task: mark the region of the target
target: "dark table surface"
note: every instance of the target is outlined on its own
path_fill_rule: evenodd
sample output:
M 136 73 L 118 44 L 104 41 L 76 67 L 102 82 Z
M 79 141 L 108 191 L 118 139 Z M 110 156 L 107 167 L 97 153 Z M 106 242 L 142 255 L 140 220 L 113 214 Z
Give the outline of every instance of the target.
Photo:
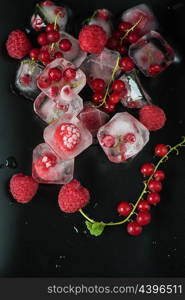
M 57 203 L 57 194 L 60 186 L 52 186 L 42 185 L 33 201 L 27 205 L 21 205 L 13 201 L 8 191 L 8 181 L 13 174 L 19 172 L 31 174 L 32 149 L 39 143 L 43 141 L 42 132 L 45 125 L 36 116 L 33 112 L 32 103 L 20 96 L 13 94 L 10 88 L 10 84 L 14 77 L 18 63 L 7 56 L 4 50 L 4 43 L 10 31 L 17 28 L 24 29 L 28 23 L 35 1 L 10 0 L 4 1 L 0 13 L 1 32 L 0 73 L 0 162 L 4 161 L 8 156 L 14 156 L 19 164 L 17 169 L 0 169 L 0 276 L 57 276 L 64 277 L 80 276 L 137 277 L 146 276 L 185 276 L 185 268 L 185 153 L 182 149 L 179 157 L 172 155 L 170 161 L 163 166 L 167 176 L 164 186 L 161 203 L 152 211 L 152 223 L 146 227 L 142 235 L 136 238 L 128 236 L 124 226 L 119 226 L 115 228 L 108 228 L 102 236 L 96 239 L 85 232 L 84 220 L 79 214 L 65 215 L 59 209 Z M 115 210 L 116 204 L 123 200 L 134 202 L 137 198 L 142 188 L 142 179 L 139 173 L 140 165 L 153 159 L 153 146 L 159 143 L 176 144 L 185 133 L 185 69 L 184 65 L 185 41 L 184 21 L 185 9 L 185 1 L 156 0 L 144 1 L 96 0 L 92 1 L 80 0 L 67 0 L 67 4 L 74 10 L 76 23 L 83 17 L 88 16 L 95 8 L 106 7 L 119 16 L 124 9 L 139 3 L 149 3 L 153 9 L 161 26 L 160 30 L 175 49 L 178 60 L 163 73 L 155 79 L 147 79 L 142 77 L 143 84 L 155 103 L 165 109 L 168 119 L 165 128 L 152 134 L 149 142 L 142 152 L 129 163 L 117 165 L 109 162 L 99 146 L 92 146 L 77 157 L 75 164 L 75 178 L 79 179 L 91 192 L 92 201 L 87 211 L 92 217 L 106 221 L 118 219 Z

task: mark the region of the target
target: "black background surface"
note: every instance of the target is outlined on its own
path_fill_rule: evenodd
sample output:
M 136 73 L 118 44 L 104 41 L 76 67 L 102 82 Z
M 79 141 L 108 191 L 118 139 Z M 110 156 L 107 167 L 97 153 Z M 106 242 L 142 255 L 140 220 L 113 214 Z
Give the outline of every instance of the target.
M 42 136 L 44 125 L 33 112 L 32 103 L 20 96 L 16 96 L 11 92 L 10 85 L 17 68 L 17 62 L 6 55 L 3 45 L 10 31 L 17 28 L 24 29 L 28 23 L 35 1 L 12 0 L 2 2 L 0 14 L 1 31 L 0 36 L 1 41 L 0 62 L 0 162 L 4 161 L 6 157 L 11 155 L 15 156 L 18 162 L 18 170 L 0 169 L 0 276 L 58 276 L 62 277 L 99 276 L 116 277 L 167 276 L 185 276 L 185 161 L 183 148 L 179 157 L 173 156 L 164 166 L 167 176 L 162 194 L 162 201 L 152 212 L 153 219 L 151 224 L 145 228 L 143 234 L 136 238 L 128 236 L 124 226 L 106 229 L 103 235 L 98 238 L 92 237 L 84 232 L 83 218 L 79 214 L 65 215 L 59 209 L 57 203 L 57 194 L 60 186 L 41 186 L 37 195 L 32 202 L 27 205 L 20 205 L 14 202 L 8 192 L 8 181 L 13 174 L 19 172 L 30 174 L 31 168 L 32 150 L 39 143 L 43 141 Z M 105 221 L 118 220 L 115 209 L 117 203 L 124 200 L 135 202 L 142 188 L 142 180 L 139 170 L 140 165 L 153 159 L 153 146 L 159 143 L 176 144 L 185 133 L 185 69 L 184 65 L 185 37 L 184 25 L 185 7 L 185 1 L 156 0 L 144 1 L 95 0 L 91 1 L 83 0 L 69 0 L 65 2 L 75 11 L 75 24 L 97 8 L 106 7 L 119 16 L 124 9 L 143 2 L 151 5 L 159 21 L 162 33 L 175 49 L 179 62 L 175 63 L 155 79 L 147 79 L 142 77 L 143 84 L 155 103 L 161 106 L 166 112 L 168 120 L 164 129 L 151 134 L 151 139 L 142 152 L 133 160 L 127 164 L 114 164 L 108 161 L 101 148 L 93 145 L 75 159 L 75 178 L 79 179 L 91 192 L 91 205 L 86 209 L 90 216 Z M 77 32 L 76 24 L 72 29 Z

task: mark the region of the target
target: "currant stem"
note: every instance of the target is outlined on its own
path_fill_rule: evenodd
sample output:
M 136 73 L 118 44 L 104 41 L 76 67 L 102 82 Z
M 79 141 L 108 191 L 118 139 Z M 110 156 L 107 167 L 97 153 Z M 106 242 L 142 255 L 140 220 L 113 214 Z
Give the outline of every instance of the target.
M 141 21 L 143 18 L 142 16 L 131 28 L 126 31 L 124 35 L 121 39 L 121 45 L 123 41 L 128 35 L 131 31 L 135 31 L 134 30 Z
M 82 24 L 88 23 L 97 15 L 98 11 L 97 9 L 96 12 L 95 10 L 91 17 L 88 18 L 83 21 L 82 20 Z

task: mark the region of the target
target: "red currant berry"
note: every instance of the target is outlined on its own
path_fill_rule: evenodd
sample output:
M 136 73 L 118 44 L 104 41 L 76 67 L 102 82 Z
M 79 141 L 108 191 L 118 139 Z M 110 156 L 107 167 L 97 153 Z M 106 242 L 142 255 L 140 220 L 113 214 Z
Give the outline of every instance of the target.
M 159 74 L 162 70 L 161 66 L 157 64 L 151 64 L 149 67 L 148 74 L 151 76 L 155 76 Z
M 155 148 L 155 155 L 159 157 L 162 157 L 166 155 L 168 151 L 168 146 L 167 146 L 163 144 L 158 144 Z
M 59 27 L 57 23 L 55 27 L 55 24 L 53 23 L 49 23 L 48 25 L 47 23 L 46 30 L 47 34 L 48 32 L 59 31 Z
M 109 96 L 109 102 L 112 104 L 116 104 L 120 102 L 121 98 L 121 97 L 120 93 L 114 92 Z
M 145 211 L 146 212 L 139 212 L 136 219 L 139 225 L 144 226 L 144 225 L 148 225 L 151 221 L 151 214 L 149 212 Z
M 93 94 L 92 97 L 92 101 L 97 104 L 100 104 L 102 101 L 104 97 L 104 93 L 98 92 L 97 92 Z
M 131 144 L 135 142 L 136 140 L 135 134 L 131 133 L 127 133 L 127 134 L 123 136 L 123 139 L 125 143 L 130 143 Z
M 55 67 L 53 68 L 51 68 L 48 73 L 50 80 L 53 81 L 59 82 L 62 78 L 63 74 L 62 76 L 62 72 L 59 68 Z
M 127 47 L 126 46 L 122 44 L 123 45 L 118 45 L 116 48 L 116 49 L 120 54 L 122 56 L 126 54 L 127 52 Z
M 71 44 L 70 40 L 66 39 L 62 39 L 59 44 L 60 51 L 61 50 L 65 52 L 70 51 L 72 47 L 72 42 Z
M 117 30 L 118 31 L 115 31 L 112 35 L 113 38 L 118 40 L 122 37 L 122 33 L 121 32 Z
M 50 62 L 51 58 L 48 50 L 41 50 L 39 55 L 39 59 L 40 61 L 45 63 Z
M 133 222 L 129 222 L 127 226 L 127 230 L 128 234 L 132 235 L 133 236 L 137 236 L 141 234 L 142 232 L 142 228 L 143 230 L 142 226 L 141 226 L 135 221 L 131 221 Z
M 102 106 L 103 111 L 107 113 L 111 113 L 115 112 L 116 108 L 115 104 L 113 104 L 108 101 Z
M 39 54 L 40 54 L 40 50 L 36 48 L 34 48 L 30 50 L 29 55 L 32 60 L 38 60 Z
M 42 88 L 46 88 L 50 87 L 51 83 L 51 80 L 47 77 L 42 76 L 40 77 L 39 78 L 37 82 L 38 83 L 38 87 Z
M 41 5 L 44 6 L 51 6 L 55 5 L 54 2 L 50 1 L 45 1 L 41 2 Z
M 105 90 L 105 82 L 104 80 L 99 78 L 96 78 L 91 81 L 91 85 L 92 89 L 96 92 L 100 92 Z
M 112 89 L 114 92 L 118 92 L 118 93 L 122 92 L 125 88 L 125 83 L 121 80 L 115 80 L 112 85 Z
M 137 42 L 139 38 L 140 38 L 138 34 L 134 32 L 130 32 L 126 38 L 125 41 L 131 44 Z
M 25 76 L 20 77 L 19 82 L 20 80 L 20 82 L 23 86 L 27 86 L 31 83 L 32 79 L 30 75 L 28 74 L 23 75 Z
M 117 207 L 117 211 L 120 216 L 127 216 L 131 213 L 132 209 L 132 205 L 130 203 L 126 202 L 122 202 L 120 203 L 119 203 Z
M 107 44 L 108 45 L 106 45 L 109 49 L 114 50 L 120 45 L 120 41 L 112 37 L 108 39 Z
M 128 22 L 123 21 L 123 22 L 120 23 L 118 29 L 121 33 L 125 33 L 126 31 L 132 27 L 132 25 Z
M 142 212 L 149 211 L 150 211 L 151 208 L 149 203 L 147 203 L 149 202 L 145 200 L 141 200 L 138 205 L 137 207 L 138 211 Z
M 104 135 L 103 137 L 102 135 L 101 142 L 102 146 L 109 148 L 113 147 L 115 144 L 115 138 L 111 135 Z
M 153 174 L 154 170 L 154 165 L 151 163 L 146 163 L 142 165 L 140 170 L 143 175 L 146 176 L 151 176 Z
M 55 42 L 59 41 L 60 37 L 60 33 L 57 31 L 52 31 L 47 33 L 47 38 L 50 43 L 57 43 Z
M 105 21 L 109 20 L 111 16 L 111 14 L 105 9 L 101 9 L 97 12 L 96 17 L 97 18 L 99 18 Z
M 154 192 L 150 193 L 147 195 L 147 200 L 149 204 L 154 205 L 160 202 L 161 198 L 160 200 L 160 195 L 158 193 Z
M 49 42 L 47 38 L 47 34 L 45 33 L 40 33 L 37 38 L 37 41 L 39 45 L 43 46 L 48 44 Z
M 58 96 L 59 94 L 59 87 L 57 86 L 52 86 L 50 90 L 51 97 L 54 98 Z
M 123 71 L 129 72 L 133 70 L 135 65 L 134 64 L 133 60 L 130 58 L 130 57 L 126 56 L 121 59 L 120 60 L 119 65 Z
M 165 172 L 162 170 L 157 170 L 154 174 L 154 179 L 159 181 L 163 181 L 165 178 Z
M 160 192 L 162 189 L 162 185 L 160 181 L 155 180 L 151 180 L 148 185 L 148 189 L 153 192 Z
M 58 53 L 57 51 L 54 55 L 55 58 L 63 58 L 63 54 L 62 53 L 58 51 Z
M 65 70 L 63 74 L 64 78 L 69 81 L 73 80 L 74 78 L 75 80 L 76 74 L 76 70 L 73 68 L 69 68 L 65 69 Z

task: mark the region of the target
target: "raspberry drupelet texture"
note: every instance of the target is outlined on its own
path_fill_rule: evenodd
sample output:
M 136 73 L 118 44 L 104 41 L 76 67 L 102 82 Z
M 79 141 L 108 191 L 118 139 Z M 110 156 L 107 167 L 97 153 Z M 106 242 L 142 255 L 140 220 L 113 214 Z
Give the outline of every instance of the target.
M 6 48 L 8 53 L 10 57 L 17 59 L 21 59 L 27 55 L 31 49 L 32 48 L 31 43 L 28 38 L 26 34 L 22 31 L 17 29 L 18 30 L 15 30 L 10 33 L 6 42 Z
M 151 131 L 155 131 L 160 129 L 164 127 L 166 120 L 166 116 L 163 110 L 159 107 L 155 105 L 145 105 L 144 107 L 140 109 L 139 114 L 139 119 L 142 124 L 149 130 Z
M 72 181 L 63 186 L 60 191 L 58 197 L 58 201 L 60 209 L 64 212 L 69 213 L 74 213 L 78 211 L 88 204 L 90 197 L 89 191 L 84 187 L 81 184 L 78 180 L 72 180 Z

